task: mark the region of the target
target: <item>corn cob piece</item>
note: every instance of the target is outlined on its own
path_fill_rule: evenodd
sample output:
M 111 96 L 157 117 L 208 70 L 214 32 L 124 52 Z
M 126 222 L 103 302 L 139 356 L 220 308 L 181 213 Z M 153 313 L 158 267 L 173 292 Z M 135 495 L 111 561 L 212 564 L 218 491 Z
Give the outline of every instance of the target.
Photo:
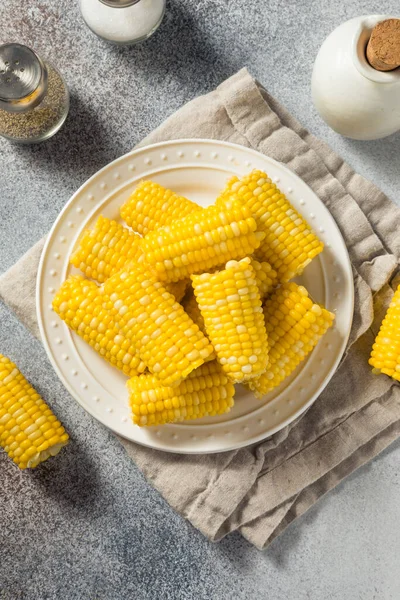
M 147 234 L 143 239 L 142 246 L 146 262 L 155 269 L 160 280 L 168 282 L 181 280 L 193 274 L 209 271 L 215 267 L 224 264 L 229 260 L 249 255 L 257 248 L 264 237 L 262 233 L 256 231 L 257 227 L 249 209 L 238 202 L 232 202 L 228 200 L 224 205 L 207 207 L 180 219 L 175 220 L 167 226 Z
M 224 371 L 233 382 L 242 382 L 261 374 L 266 369 L 268 358 L 268 343 L 263 314 L 260 294 L 258 289 L 254 270 L 251 265 L 251 258 L 245 258 L 240 261 L 229 261 L 226 265 L 225 269 L 211 274 L 192 275 L 192 282 L 196 299 L 203 317 L 207 333 L 216 353 L 217 357 Z
M 136 262 L 142 257 L 141 240 L 140 236 L 116 222 L 100 216 L 97 221 L 94 228 L 86 230 L 80 240 L 79 245 L 70 258 L 70 263 L 81 270 L 87 277 L 103 284 L 108 278 L 121 270 L 128 265 Z M 173 294 L 178 302 L 182 299 L 189 284 L 189 279 L 166 285 L 168 291 Z
M 69 437 L 64 428 L 41 397 L 28 382 L 16 366 L 6 357 L 0 354 L 0 445 L 7 453 L 10 458 L 22 469 L 33 468 L 51 456 L 55 456 L 68 441 Z
M 79 245 L 72 255 L 70 259 L 71 264 L 82 271 L 87 277 L 102 283 L 112 275 L 122 269 L 127 262 L 137 259 L 141 255 L 140 246 L 141 237 L 134 233 L 115 221 L 100 215 L 93 229 L 87 229 L 80 240 Z
M 186 376 L 214 354 L 210 343 L 174 298 L 155 277 L 139 264 L 134 267 L 117 274 L 105 282 L 104 289 L 119 313 L 122 325 L 121 332 L 135 340 L 139 354 L 151 373 L 155 374 L 165 385 L 170 385 Z
M 256 170 L 241 179 L 234 177 L 229 181 L 226 188 L 217 201 L 217 205 L 225 201 L 227 197 L 240 200 L 250 209 L 257 223 L 258 229 L 265 232 L 266 236 L 255 255 L 258 260 L 269 262 L 273 269 L 277 271 L 280 281 L 284 282 L 301 273 L 311 260 L 323 250 L 323 244 L 317 237 L 303 218 L 291 205 L 285 196 L 268 177 L 264 172 Z
M 196 299 L 194 295 L 193 289 L 190 289 L 184 297 L 181 302 L 181 304 L 186 312 L 193 321 L 199 328 L 201 332 L 207 335 L 206 332 L 204 320 L 200 310 Z
M 251 259 L 251 265 L 254 270 L 257 284 L 260 294 L 262 300 L 267 297 L 270 292 L 272 291 L 278 282 L 278 274 L 271 266 L 268 262 L 260 262 L 254 259 Z
M 332 325 L 335 315 L 312 301 L 304 287 L 291 282 L 282 284 L 265 303 L 264 308 L 265 321 L 269 344 L 269 363 L 265 372 L 259 377 L 248 382 L 247 386 L 260 398 L 278 385 L 293 372 L 317 344 L 319 340 Z
M 173 221 L 200 209 L 199 205 L 183 197 L 179 196 L 172 191 L 156 183 L 149 181 L 142 181 L 137 187 L 124 205 L 120 209 L 121 216 L 132 229 L 143 235 L 160 227 L 167 225 Z
M 93 281 L 87 280 L 80 276 L 69 276 L 57 293 L 53 301 L 53 309 L 67 325 L 88 343 L 108 362 L 129 376 L 137 375 L 145 370 L 145 365 L 141 360 L 132 338 L 121 331 L 120 314 L 111 301 Z
M 170 387 L 163 385 L 155 375 L 144 374 L 130 379 L 127 384 L 130 394 L 130 402 L 134 423 L 140 426 L 158 425 L 195 419 L 227 413 L 233 405 L 234 387 L 217 362 L 213 361 L 204 364 L 190 373 L 188 377 L 176 386 Z
M 369 364 L 372 366 L 375 373 L 383 373 L 391 377 L 395 380 L 400 381 L 400 286 L 398 286 L 386 314 L 372 348 Z

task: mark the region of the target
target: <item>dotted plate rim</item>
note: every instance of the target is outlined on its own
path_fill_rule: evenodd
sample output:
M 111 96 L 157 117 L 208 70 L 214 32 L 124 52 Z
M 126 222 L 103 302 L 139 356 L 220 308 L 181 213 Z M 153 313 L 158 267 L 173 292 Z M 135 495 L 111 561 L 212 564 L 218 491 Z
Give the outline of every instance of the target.
M 210 140 L 187 139 L 157 143 L 128 153 L 105 166 L 84 183 L 74 194 L 60 213 L 47 238 L 39 265 L 36 292 L 38 323 L 44 347 L 57 374 L 67 389 L 84 409 L 114 432 L 131 441 L 160 450 L 178 453 L 209 453 L 233 450 L 265 439 L 286 426 L 306 411 L 326 386 L 336 370 L 345 349 L 351 328 L 354 303 L 354 289 L 351 265 L 342 236 L 332 216 L 322 202 L 304 181 L 282 164 L 251 149 L 233 143 Z M 320 289 L 315 292 L 317 300 L 324 301 L 337 315 L 335 328 L 327 333 L 310 356 L 287 382 L 262 401 L 255 401 L 252 394 L 239 386 L 237 403 L 242 412 L 216 418 L 150 428 L 139 428 L 131 423 L 127 397 L 122 398 L 126 377 L 111 367 L 97 364 L 98 356 L 63 324 L 51 309 L 51 298 L 70 270 L 68 258 L 83 228 L 101 212 L 115 210 L 126 195 L 125 190 L 144 177 L 159 179 L 173 177 L 178 183 L 194 173 L 198 180 L 192 182 L 194 189 L 208 186 L 211 179 L 246 173 L 253 168 L 264 169 L 286 194 L 298 211 L 304 215 L 325 243 L 325 251 L 309 266 L 315 270 L 305 277 L 308 286 L 314 285 L 317 278 Z M 118 395 L 113 388 L 121 390 Z

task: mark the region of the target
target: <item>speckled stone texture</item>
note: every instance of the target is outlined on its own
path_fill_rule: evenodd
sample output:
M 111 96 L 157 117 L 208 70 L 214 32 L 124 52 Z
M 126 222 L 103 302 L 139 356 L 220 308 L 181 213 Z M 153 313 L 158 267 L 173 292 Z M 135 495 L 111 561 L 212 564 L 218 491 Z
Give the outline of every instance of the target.
M 214 546 L 176 514 L 144 479 L 111 433 L 88 416 L 66 392 L 53 371 L 42 348 L 5 307 L 0 305 L 0 352 L 10 355 L 53 407 L 71 434 L 72 442 L 58 457 L 34 472 L 19 473 L 2 452 L 0 456 L 0 600 L 181 600 L 269 599 L 274 600 L 398 600 L 400 593 L 398 558 L 400 553 L 399 442 L 343 483 L 294 524 L 262 554 L 235 535 Z M 375 142 L 357 142 L 344 139 L 329 130 L 317 115 L 310 98 L 310 79 L 313 61 L 320 44 L 332 29 L 353 16 L 381 11 L 396 15 L 398 2 L 390 0 L 383 6 L 365 0 L 296 0 L 169 0 L 164 24 L 150 41 L 135 48 L 117 48 L 101 42 L 83 25 L 76 2 L 68 0 L 4 0 L 0 4 L 0 41 L 26 42 L 55 63 L 63 73 L 72 92 L 71 113 L 64 129 L 51 141 L 36 147 L 17 147 L 0 140 L 0 273 L 10 266 L 47 231 L 70 195 L 95 171 L 128 150 L 184 102 L 210 89 L 244 65 L 315 134 L 321 136 L 358 171 L 375 182 L 394 200 L 400 201 L 400 135 Z

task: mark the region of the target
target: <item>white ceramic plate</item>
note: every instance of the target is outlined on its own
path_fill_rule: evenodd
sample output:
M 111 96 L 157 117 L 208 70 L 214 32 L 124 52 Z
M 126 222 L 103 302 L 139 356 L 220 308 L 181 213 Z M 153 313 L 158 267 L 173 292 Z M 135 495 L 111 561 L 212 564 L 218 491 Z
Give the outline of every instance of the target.
M 44 345 L 57 373 L 73 397 L 94 417 L 115 432 L 134 442 L 162 450 L 185 453 L 208 453 L 238 448 L 266 438 L 288 424 L 308 408 L 330 380 L 343 354 L 350 330 L 353 312 L 353 279 L 346 247 L 332 216 L 311 189 L 285 166 L 252 150 L 228 143 L 203 140 L 180 140 L 155 145 L 129 153 L 108 165 L 87 181 L 73 196 L 59 216 L 48 237 L 40 263 L 37 286 L 38 319 Z M 235 406 L 229 414 L 186 423 L 139 429 L 131 421 L 124 375 L 106 363 L 82 340 L 68 329 L 52 311 L 51 304 L 55 292 L 69 274 L 76 271 L 69 264 L 69 257 L 84 228 L 92 225 L 100 214 L 119 220 L 119 208 L 137 183 L 144 178 L 150 178 L 203 205 L 211 204 L 231 174 L 245 174 L 254 168 L 265 170 L 285 193 L 296 208 L 311 224 L 325 244 L 324 252 L 309 266 L 300 279 L 314 298 L 336 314 L 335 326 L 325 336 L 310 356 L 288 380 L 260 401 L 242 387 L 238 385 Z

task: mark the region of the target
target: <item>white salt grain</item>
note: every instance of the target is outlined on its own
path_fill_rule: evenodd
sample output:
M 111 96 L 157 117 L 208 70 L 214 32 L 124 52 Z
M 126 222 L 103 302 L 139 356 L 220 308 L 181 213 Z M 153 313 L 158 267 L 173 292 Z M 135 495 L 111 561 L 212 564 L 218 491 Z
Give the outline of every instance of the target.
M 90 29 L 96 34 L 103 39 L 121 44 L 129 44 L 147 38 L 157 27 L 161 21 L 165 10 L 165 0 L 141 0 L 134 5 L 123 8 L 109 6 L 97 0 L 80 0 L 80 7 L 83 18 Z

